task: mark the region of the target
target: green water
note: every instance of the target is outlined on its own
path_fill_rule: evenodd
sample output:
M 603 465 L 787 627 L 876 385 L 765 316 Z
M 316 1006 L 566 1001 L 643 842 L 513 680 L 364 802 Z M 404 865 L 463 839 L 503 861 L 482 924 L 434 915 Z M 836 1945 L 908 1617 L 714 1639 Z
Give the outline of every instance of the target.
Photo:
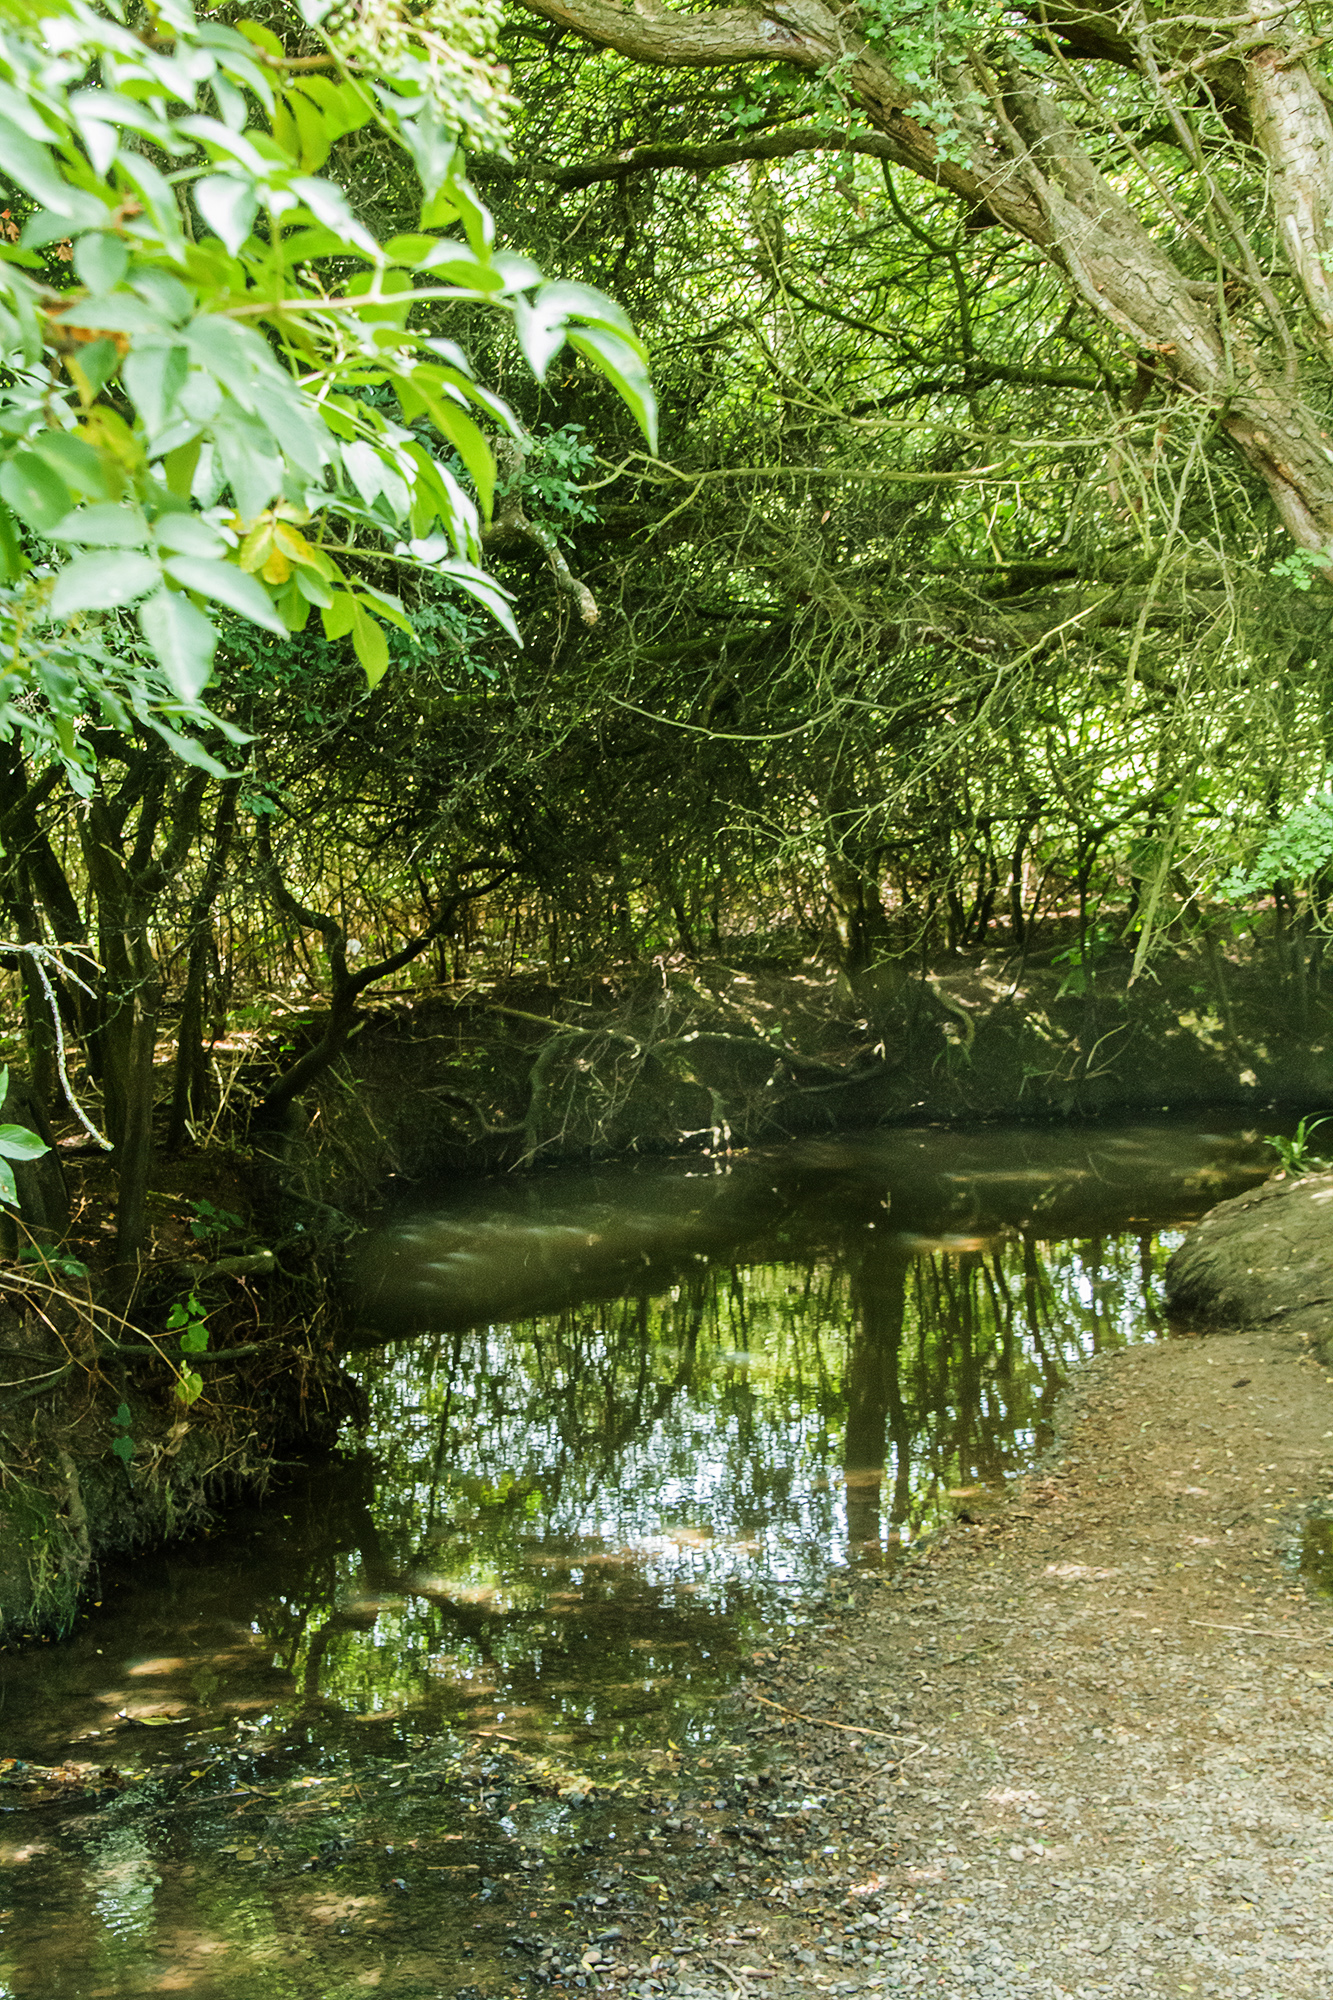
M 820 1617 L 848 1564 L 882 1564 L 986 1490 L 998 1491 L 1046 1448 L 1061 1383 L 1080 1358 L 1161 1332 L 1157 1279 L 1181 1224 L 1265 1170 L 1245 1135 L 1175 1124 L 1089 1133 L 1004 1129 L 866 1135 L 696 1168 L 613 1169 L 443 1191 L 389 1214 L 362 1260 L 362 1331 L 350 1362 L 367 1392 L 368 1420 L 333 1463 L 304 1469 L 213 1537 L 137 1562 L 113 1577 L 71 1642 L 0 1658 L 0 1729 L 7 1755 L 47 1768 L 73 1759 L 89 1777 L 79 1796 L 0 1781 L 0 1998 L 186 1993 L 235 2000 L 510 1993 L 524 1961 L 514 1939 L 613 1878 L 621 1907 L 677 1910 L 671 1833 L 629 1854 L 619 1799 L 695 1786 L 740 1726 L 725 1700 L 748 1654 Z

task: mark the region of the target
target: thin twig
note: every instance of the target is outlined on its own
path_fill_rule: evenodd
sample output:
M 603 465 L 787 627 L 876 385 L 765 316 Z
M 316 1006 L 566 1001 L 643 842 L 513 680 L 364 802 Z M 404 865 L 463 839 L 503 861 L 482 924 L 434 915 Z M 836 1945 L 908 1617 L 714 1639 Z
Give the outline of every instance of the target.
M 865 1726 L 852 1725 L 810 1716 L 786 1707 L 748 1690 L 748 1698 L 785 1715 L 816 1727 L 829 1727 L 855 1733 L 874 1736 L 894 1742 L 910 1740 L 892 1732 L 887 1732 Z
M 51 1016 L 55 1038 L 55 1061 L 66 1100 L 75 1116 L 88 1134 L 103 1150 L 113 1151 L 113 1144 L 92 1123 L 83 1110 L 71 1086 L 66 1069 L 66 1056 L 63 1026 L 57 1001 L 43 961 L 48 958 L 53 959 L 65 976 L 82 991 L 93 998 L 92 989 L 65 965 L 59 954 L 39 943 L 13 944 L 0 944 L 0 952 L 11 952 L 28 956 L 41 985 Z

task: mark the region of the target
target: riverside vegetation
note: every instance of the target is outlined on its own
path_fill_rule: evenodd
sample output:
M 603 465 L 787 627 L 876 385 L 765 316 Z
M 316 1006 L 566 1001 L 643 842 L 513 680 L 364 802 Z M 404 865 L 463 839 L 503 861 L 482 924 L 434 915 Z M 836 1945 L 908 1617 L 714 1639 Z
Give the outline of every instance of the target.
M 0 825 L 10 1147 L 20 1150 L 3 1273 L 4 1606 L 13 1630 L 61 1629 L 96 1549 L 198 1520 L 207 1497 L 356 1414 L 338 1262 L 355 1218 L 390 1171 L 532 1165 L 591 1149 L 710 1147 L 865 1118 L 1327 1095 L 1328 741 L 1330 198 L 1333 152 L 1322 39 L 1288 17 L 965 7 L 950 14 L 540 5 L 117 7 L 8 1 L 1 16 Z

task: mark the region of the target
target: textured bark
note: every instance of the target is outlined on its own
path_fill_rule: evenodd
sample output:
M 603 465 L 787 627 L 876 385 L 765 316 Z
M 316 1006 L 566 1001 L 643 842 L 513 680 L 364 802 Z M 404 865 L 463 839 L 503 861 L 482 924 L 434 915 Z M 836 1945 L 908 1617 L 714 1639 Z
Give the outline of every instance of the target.
M 1333 119 L 1312 75 L 1303 65 L 1286 60 L 1279 49 L 1271 47 L 1260 50 L 1247 66 L 1246 81 L 1255 142 L 1268 160 L 1272 176 L 1272 194 L 1281 241 L 1323 338 L 1333 342 L 1333 276 L 1324 260 L 1333 256 L 1333 231 L 1330 227 L 1330 201 L 1333 196 Z

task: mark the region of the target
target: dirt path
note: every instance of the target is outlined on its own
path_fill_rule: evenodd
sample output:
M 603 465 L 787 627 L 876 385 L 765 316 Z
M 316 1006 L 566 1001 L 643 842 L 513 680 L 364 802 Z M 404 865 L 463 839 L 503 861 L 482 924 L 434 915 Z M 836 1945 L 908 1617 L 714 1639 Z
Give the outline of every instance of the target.
M 658 1942 L 657 1980 L 687 1996 L 916 1991 L 934 1996 L 1213 1995 L 1248 2000 L 1325 2000 L 1333 1991 L 1333 1604 L 1306 1591 L 1292 1555 L 1308 1503 L 1333 1490 L 1333 1382 L 1291 1335 L 1172 1340 L 1095 1362 L 1067 1407 L 1062 1449 L 1053 1471 L 889 1580 L 867 1579 L 824 1632 L 774 1661 L 750 1685 L 751 1737 L 769 1769 L 741 1780 L 734 1800 L 697 1798 L 680 1825 L 685 1847 L 749 1857 L 715 1874 L 715 1905 Z M 618 1945 L 607 1946 L 600 1976 L 614 1976 Z

